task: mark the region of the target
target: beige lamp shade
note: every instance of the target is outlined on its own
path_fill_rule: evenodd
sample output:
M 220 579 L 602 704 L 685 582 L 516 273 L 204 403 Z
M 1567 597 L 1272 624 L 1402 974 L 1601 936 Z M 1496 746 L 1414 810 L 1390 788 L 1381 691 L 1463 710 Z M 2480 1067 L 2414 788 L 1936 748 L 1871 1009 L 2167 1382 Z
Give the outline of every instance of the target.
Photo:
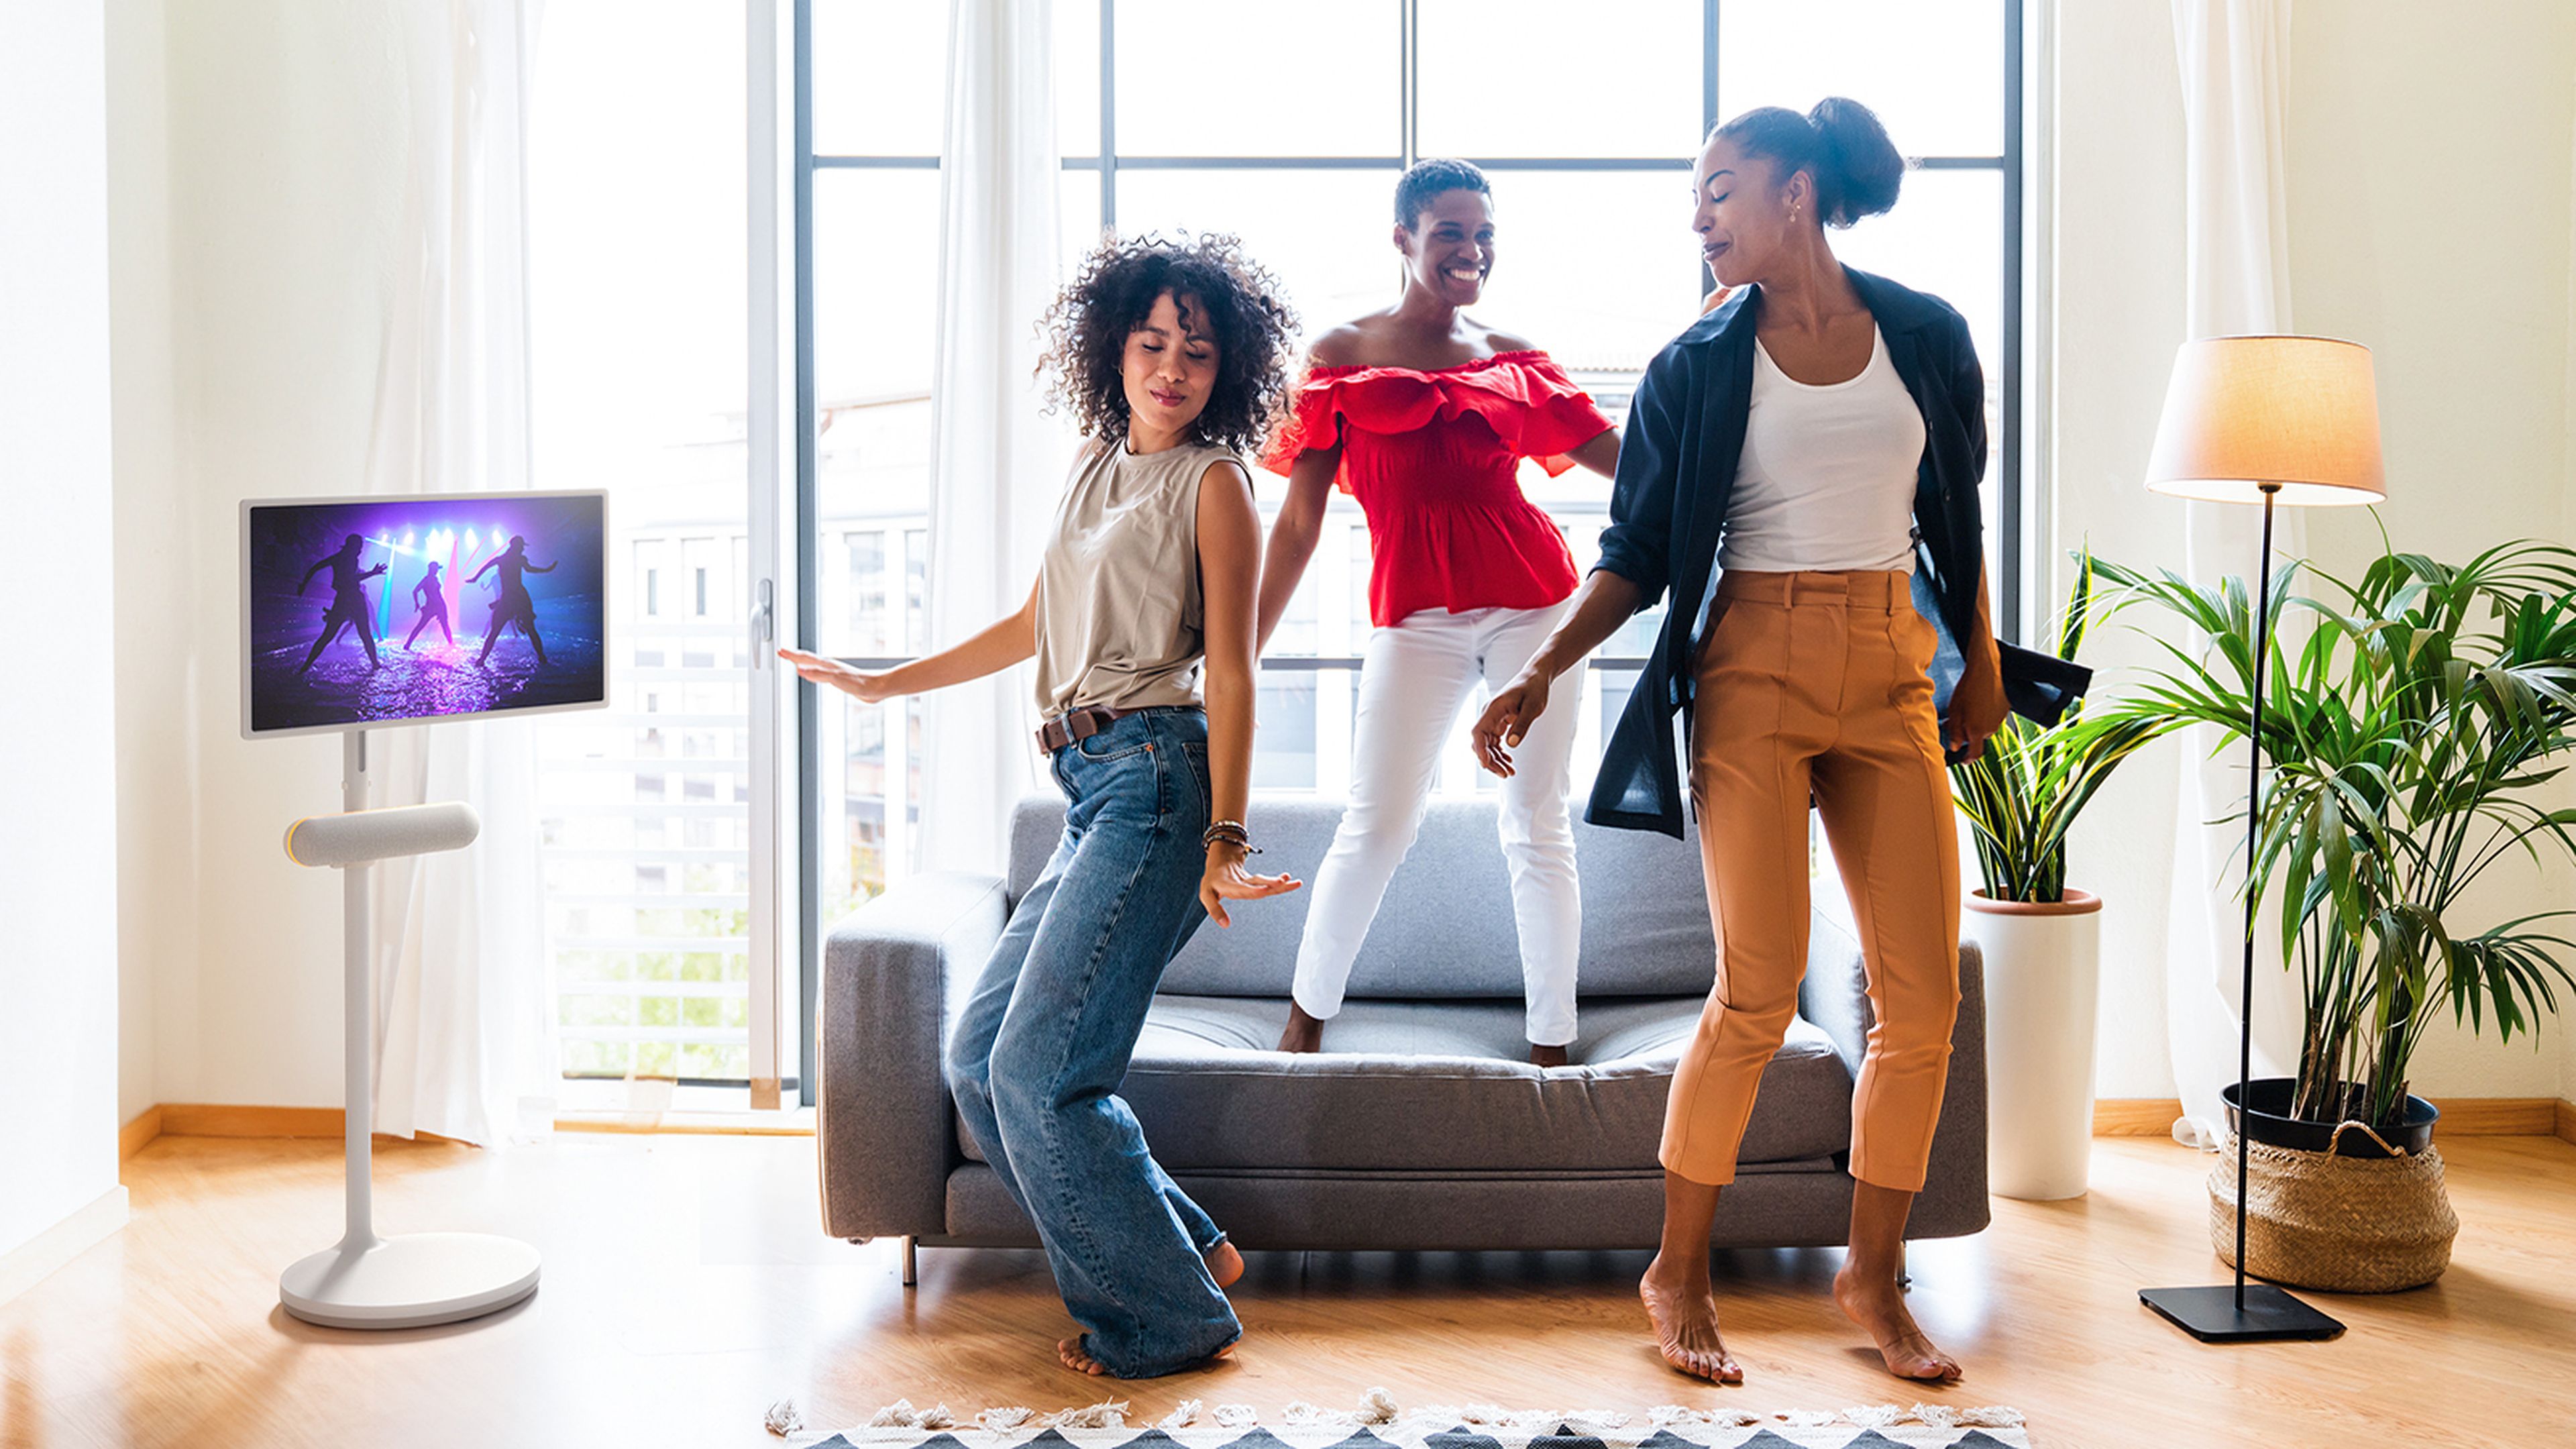
M 2147 474 L 2147 486 L 2154 492 L 2212 501 L 2260 502 L 2268 488 L 2282 505 L 2325 506 L 2365 504 L 2383 500 L 2385 491 L 2371 353 L 2362 345 L 2333 339 L 2290 336 L 2240 336 L 2188 341 L 2177 355 Z

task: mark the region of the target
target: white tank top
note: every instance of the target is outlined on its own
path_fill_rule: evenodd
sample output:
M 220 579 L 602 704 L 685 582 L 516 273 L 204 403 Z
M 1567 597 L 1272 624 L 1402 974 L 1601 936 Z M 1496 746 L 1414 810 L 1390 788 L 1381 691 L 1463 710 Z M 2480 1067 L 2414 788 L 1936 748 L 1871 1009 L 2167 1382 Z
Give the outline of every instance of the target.
M 1839 384 L 1807 385 L 1787 377 L 1757 340 L 1747 428 L 1719 548 L 1719 567 L 1755 571 L 1912 570 L 1914 563 L 1913 507 L 1926 430 L 1919 409 L 1888 358 L 1884 337 L 1874 329 L 1871 357 L 1860 374 Z

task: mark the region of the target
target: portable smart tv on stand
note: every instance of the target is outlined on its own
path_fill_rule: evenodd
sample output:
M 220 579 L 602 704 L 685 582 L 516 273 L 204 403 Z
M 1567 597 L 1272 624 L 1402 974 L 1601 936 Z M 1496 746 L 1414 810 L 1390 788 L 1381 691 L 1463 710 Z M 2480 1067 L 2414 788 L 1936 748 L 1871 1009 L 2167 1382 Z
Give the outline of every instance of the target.
M 372 861 L 467 847 L 481 828 L 470 806 L 456 802 L 371 810 L 365 740 L 369 728 L 605 706 L 606 493 L 590 491 L 247 501 L 242 504 L 242 728 L 245 738 L 337 732 L 343 736 L 343 813 L 297 820 L 285 834 L 288 857 L 302 865 L 344 871 L 347 1228 L 338 1244 L 293 1263 L 281 1276 L 281 1305 L 298 1319 L 341 1328 L 413 1328 L 481 1316 L 523 1300 L 537 1288 L 541 1263 L 535 1248 L 507 1237 L 467 1233 L 375 1234 L 371 1211 L 372 1017 L 366 868 Z

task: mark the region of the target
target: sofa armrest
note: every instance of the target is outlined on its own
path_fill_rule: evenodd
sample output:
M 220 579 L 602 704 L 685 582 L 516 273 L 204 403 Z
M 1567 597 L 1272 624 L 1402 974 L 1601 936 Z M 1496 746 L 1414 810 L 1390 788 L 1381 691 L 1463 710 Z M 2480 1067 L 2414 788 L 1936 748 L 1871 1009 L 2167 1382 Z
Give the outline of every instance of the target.
M 826 938 L 818 987 L 816 1117 L 822 1208 L 826 1231 L 836 1237 L 938 1234 L 945 1229 L 945 1183 L 959 1155 L 943 1061 L 951 996 L 965 991 L 997 942 L 1009 915 L 1000 877 L 936 872 L 905 881 L 850 914 Z
M 1962 941 L 1958 954 L 1960 1004 L 1952 1039 L 1953 1051 L 1924 1189 L 1917 1197 L 1907 1232 L 1908 1237 L 1960 1236 L 1978 1231 L 1988 1224 L 1986 1032 L 1981 953 L 1974 941 Z M 1828 1034 L 1849 1071 L 1857 1075 L 1875 1016 L 1866 994 L 1865 963 L 1857 940 L 1837 923 L 1819 914 L 1812 920 L 1809 959 L 1800 994 L 1800 1013 Z

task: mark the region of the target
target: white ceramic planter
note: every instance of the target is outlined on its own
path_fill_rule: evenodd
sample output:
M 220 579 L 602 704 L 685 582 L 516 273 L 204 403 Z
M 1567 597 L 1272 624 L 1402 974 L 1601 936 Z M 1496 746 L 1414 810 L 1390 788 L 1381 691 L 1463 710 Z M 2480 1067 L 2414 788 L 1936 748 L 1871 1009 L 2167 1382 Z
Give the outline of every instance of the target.
M 1997 902 L 1976 891 L 1965 902 L 1961 933 L 1979 944 L 1984 963 L 1989 1114 L 1989 1190 L 2019 1200 L 2053 1200 L 2081 1196 L 2087 1191 L 2094 1099 L 2096 1005 L 2098 992 L 2100 899 L 2070 888 L 2061 903 Z

